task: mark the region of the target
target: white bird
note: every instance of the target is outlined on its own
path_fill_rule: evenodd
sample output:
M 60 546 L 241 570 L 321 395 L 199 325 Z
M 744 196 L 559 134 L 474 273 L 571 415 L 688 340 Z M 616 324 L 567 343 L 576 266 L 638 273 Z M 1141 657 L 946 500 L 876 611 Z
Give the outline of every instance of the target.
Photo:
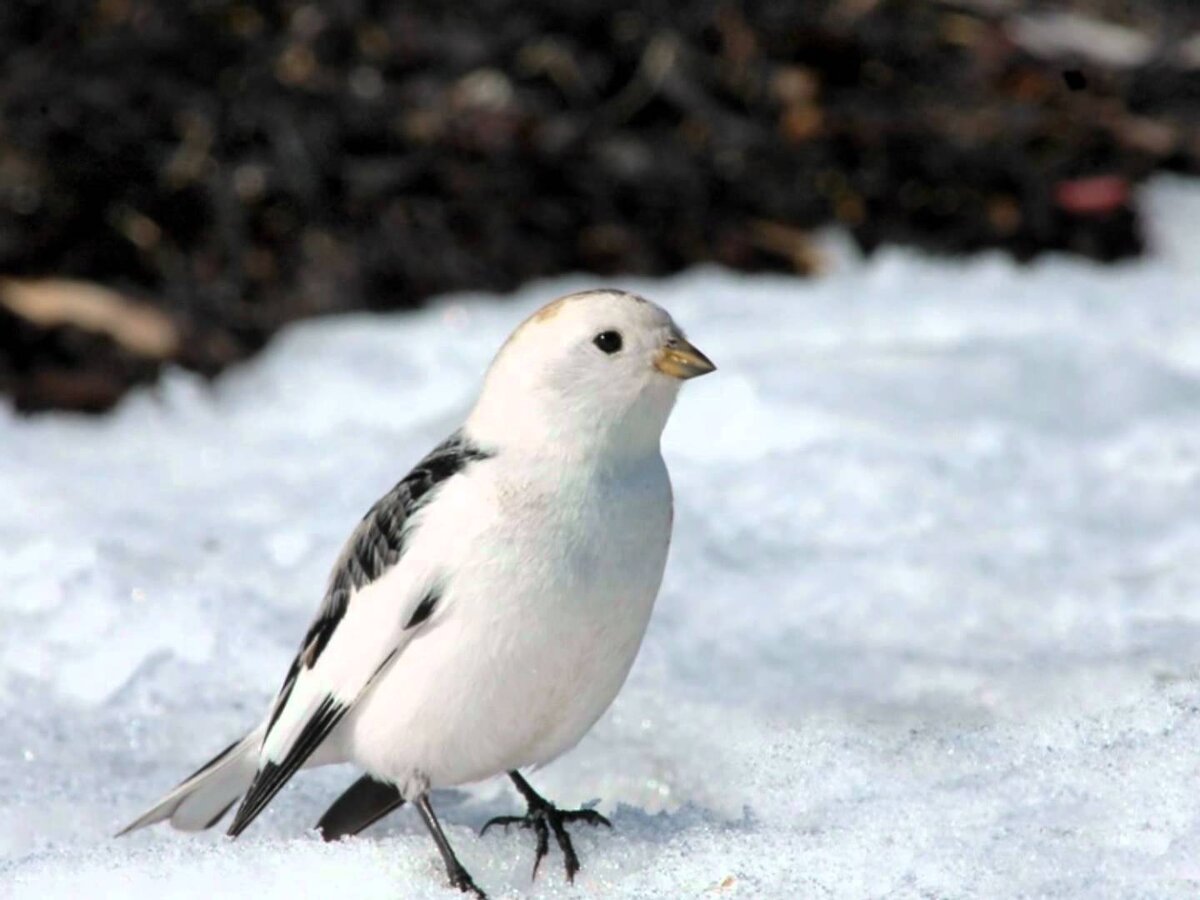
M 665 310 L 633 294 L 599 289 L 557 299 L 521 323 L 495 356 L 467 421 L 371 508 L 352 534 L 333 569 L 322 605 L 263 722 L 196 772 L 120 833 L 165 820 L 184 831 L 212 827 L 241 798 L 229 835 L 239 835 L 300 767 L 352 761 L 367 773 L 332 806 L 318 825 L 327 840 L 358 832 L 407 800 L 415 803 L 444 860 L 451 884 L 483 896 L 450 848 L 430 805 L 428 792 L 507 773 L 529 805 L 525 816 L 496 818 L 487 824 L 520 824 L 536 833 L 534 876 L 554 833 L 570 880 L 579 868 L 566 823 L 610 824 L 594 810 L 560 811 L 534 791 L 518 770 L 545 765 L 576 745 L 614 700 L 635 659 L 661 582 L 672 528 L 672 493 L 659 441 L 683 380 L 713 371 L 716 366 L 688 342 Z

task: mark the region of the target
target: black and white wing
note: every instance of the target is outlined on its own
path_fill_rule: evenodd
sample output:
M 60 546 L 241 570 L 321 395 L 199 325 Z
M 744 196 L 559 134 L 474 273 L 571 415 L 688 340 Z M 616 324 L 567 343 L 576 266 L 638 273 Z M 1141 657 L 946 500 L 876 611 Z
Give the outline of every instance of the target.
M 414 514 L 432 501 L 442 486 L 472 463 L 491 456 L 457 433 L 436 448 L 369 510 L 352 534 L 332 572 L 322 606 L 305 637 L 273 705 L 259 753 L 258 768 L 228 832 L 233 837 L 241 833 L 344 718 L 371 682 L 396 657 L 412 628 L 429 616 L 438 599 L 436 582 L 397 593 L 403 598 L 401 606 L 364 596 L 378 589 L 384 576 L 397 566 L 410 540 Z

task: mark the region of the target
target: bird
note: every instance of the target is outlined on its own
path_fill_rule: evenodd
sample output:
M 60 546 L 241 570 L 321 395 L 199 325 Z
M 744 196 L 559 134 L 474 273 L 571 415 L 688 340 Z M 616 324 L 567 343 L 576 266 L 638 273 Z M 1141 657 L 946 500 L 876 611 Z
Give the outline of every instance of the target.
M 683 382 L 716 370 L 663 308 L 637 294 L 606 288 L 560 296 L 520 323 L 494 356 L 464 423 L 377 501 L 354 529 L 332 568 L 319 609 L 261 723 L 207 762 L 118 834 L 164 821 L 181 831 L 212 828 L 238 803 L 228 835 L 239 836 L 300 768 L 349 762 L 365 773 L 328 810 L 317 826 L 327 841 L 355 834 L 407 802 L 414 805 L 437 846 L 452 887 L 485 897 L 455 854 L 433 810 L 430 791 L 507 775 L 527 805 L 524 815 L 496 817 L 483 826 L 520 826 L 535 835 L 534 878 L 554 836 L 570 882 L 581 868 L 567 825 L 612 825 L 594 809 L 561 810 L 537 793 L 525 776 L 573 749 L 613 702 L 635 662 L 662 581 L 674 519 L 672 488 L 659 443 Z

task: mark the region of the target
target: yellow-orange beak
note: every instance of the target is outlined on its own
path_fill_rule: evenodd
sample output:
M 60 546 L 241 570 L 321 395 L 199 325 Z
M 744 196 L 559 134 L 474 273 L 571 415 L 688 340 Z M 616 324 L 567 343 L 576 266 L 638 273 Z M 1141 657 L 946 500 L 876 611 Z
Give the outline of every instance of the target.
M 682 337 L 677 337 L 667 342 L 655 357 L 654 366 L 657 370 L 669 376 L 684 380 L 710 373 L 716 369 L 715 364 L 696 348 Z

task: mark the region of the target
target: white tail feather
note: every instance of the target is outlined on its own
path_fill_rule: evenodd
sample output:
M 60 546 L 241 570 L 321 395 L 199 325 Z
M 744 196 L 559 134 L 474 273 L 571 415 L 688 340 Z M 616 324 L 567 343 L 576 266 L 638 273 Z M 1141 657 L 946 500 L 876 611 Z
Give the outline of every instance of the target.
M 230 747 L 172 790 L 152 807 L 119 832 L 118 836 L 167 819 L 174 828 L 186 831 L 197 831 L 211 827 L 248 788 L 256 772 L 263 731 L 261 726 Z

